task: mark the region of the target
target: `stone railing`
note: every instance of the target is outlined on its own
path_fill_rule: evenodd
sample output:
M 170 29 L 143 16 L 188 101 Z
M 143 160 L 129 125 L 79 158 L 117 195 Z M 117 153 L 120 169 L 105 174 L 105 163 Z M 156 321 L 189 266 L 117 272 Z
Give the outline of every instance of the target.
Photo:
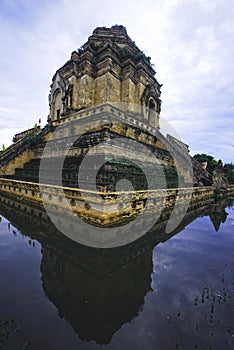
M 202 167 L 200 163 L 196 161 L 193 157 L 191 157 L 189 153 L 188 146 L 184 144 L 170 135 L 166 135 L 168 136 L 162 140 L 169 149 L 171 148 L 175 150 L 176 156 L 176 157 L 183 167 L 184 165 L 187 170 L 188 171 L 189 171 L 189 167 L 185 165 L 189 165 L 191 161 L 192 168 L 191 169 L 193 173 L 190 174 L 190 177 L 195 176 L 197 180 L 202 179 L 206 180 L 207 184 L 207 185 L 211 185 L 212 182 L 211 175 L 207 170 Z
M 114 192 L 97 192 L 73 188 L 56 186 L 52 185 L 29 182 L 0 178 L 0 193 L 13 197 L 18 200 L 21 206 L 25 203 L 38 207 L 43 207 L 43 204 L 48 205 L 54 210 L 62 215 L 67 212 L 73 213 L 79 217 L 99 225 L 109 226 L 122 222 L 139 214 L 144 208 L 147 200 L 148 210 L 153 212 L 156 210 L 168 209 L 172 208 L 176 202 L 183 204 L 192 204 L 200 201 L 206 203 L 213 200 L 214 194 L 214 188 L 210 186 L 208 187 L 193 188 L 165 189 L 146 191 Z M 229 194 L 234 194 L 234 185 L 229 192 Z
M 176 138 L 169 134 L 167 134 L 167 138 L 169 141 L 170 142 L 171 142 L 179 146 L 179 148 L 185 150 L 183 151 L 188 153 L 189 151 L 189 146 Z
M 127 123 L 132 126 L 137 127 L 154 135 L 155 135 L 157 129 L 153 127 L 146 124 L 138 119 L 128 111 L 124 111 L 110 104 L 106 104 L 90 108 L 86 108 L 71 115 L 62 117 L 53 121 L 52 122 L 53 126 L 58 126 L 72 121 L 76 121 L 84 119 L 88 117 L 96 117 L 105 116 L 111 119 L 106 121 L 108 122 L 113 118 L 113 120 L 122 122 Z
M 168 138 L 169 142 L 181 155 L 185 157 L 188 156 L 190 157 L 194 170 L 200 175 L 210 180 L 211 180 L 211 174 L 205 169 L 202 166 L 199 162 L 189 155 L 188 146 L 185 144 L 184 144 L 170 135 L 167 135 L 167 140 Z
M 28 149 L 30 145 L 33 145 L 38 142 L 37 139 L 38 137 L 38 140 L 42 140 L 43 136 L 49 131 L 49 129 L 47 125 L 45 128 L 41 129 L 35 129 L 35 132 L 30 132 L 32 133 L 28 134 L 18 141 L 10 146 L 3 152 L 0 155 L 0 166 L 3 166 L 23 152 Z

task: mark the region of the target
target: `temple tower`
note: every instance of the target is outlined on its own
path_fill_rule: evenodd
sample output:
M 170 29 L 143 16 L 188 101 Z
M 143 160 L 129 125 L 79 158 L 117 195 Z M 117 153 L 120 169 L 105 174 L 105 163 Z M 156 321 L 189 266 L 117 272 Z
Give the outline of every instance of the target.
M 72 52 L 70 60 L 63 65 L 56 73 L 53 78 L 49 97 L 50 111 L 50 115 L 53 121 L 83 109 L 106 103 L 112 103 L 121 102 L 126 104 L 124 108 L 134 113 L 136 118 L 153 127 L 158 127 L 160 110 L 161 110 L 160 90 L 161 86 L 155 78 L 155 72 L 150 62 L 150 58 L 143 53 L 128 36 L 126 29 L 122 26 L 115 25 L 110 28 L 100 27 L 95 29 L 85 44 L 77 51 Z

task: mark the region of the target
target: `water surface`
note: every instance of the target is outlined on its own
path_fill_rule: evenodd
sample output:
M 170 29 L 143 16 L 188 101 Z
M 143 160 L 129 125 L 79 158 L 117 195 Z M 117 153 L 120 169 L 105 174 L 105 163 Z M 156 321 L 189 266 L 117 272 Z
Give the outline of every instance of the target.
M 0 348 L 11 349 L 97 349 L 206 349 L 234 349 L 234 207 L 223 204 L 207 207 L 187 219 L 179 232 L 174 232 L 166 239 L 162 229 L 156 227 L 150 234 L 134 244 L 117 249 L 101 250 L 83 247 L 61 235 L 49 224 L 1 204 L 0 213 L 2 220 L 0 224 L 0 327 L 8 328 L 10 340 L 1 338 Z

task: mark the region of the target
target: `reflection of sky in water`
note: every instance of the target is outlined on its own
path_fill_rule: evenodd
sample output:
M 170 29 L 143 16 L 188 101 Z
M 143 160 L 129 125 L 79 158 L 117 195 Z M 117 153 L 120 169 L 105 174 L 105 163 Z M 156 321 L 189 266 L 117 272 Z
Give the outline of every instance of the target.
M 154 250 L 154 272 L 152 276 L 152 283 L 153 293 L 147 296 L 144 310 L 140 318 L 144 321 L 145 337 L 148 329 L 153 331 L 147 343 L 149 348 L 151 343 L 158 344 L 159 349 L 174 348 L 176 343 L 181 344 L 187 349 L 191 346 L 192 349 L 198 343 L 202 349 L 211 344 L 219 350 L 228 338 L 229 343 L 233 341 L 231 336 L 234 332 L 233 314 L 234 308 L 233 294 L 234 290 L 234 233 L 230 228 L 234 219 L 234 210 L 228 210 L 229 215 L 225 224 L 221 224 L 220 229 L 216 232 L 209 218 L 205 217 L 198 218 L 180 233 L 166 242 L 157 246 Z M 226 293 L 231 299 L 218 303 L 218 295 L 224 296 L 223 288 L 227 289 Z M 207 284 L 209 292 L 205 290 L 204 303 L 202 301 L 202 293 Z M 212 302 L 215 307 L 211 314 Z M 214 319 L 210 322 L 210 318 L 213 313 Z M 232 326 L 230 335 L 229 322 Z M 199 297 L 196 306 L 196 299 L 197 295 Z M 207 320 L 203 319 L 207 315 Z
M 155 247 L 153 256 L 154 264 L 154 272 L 152 276 L 152 293 L 147 294 L 143 310 L 139 317 L 133 321 L 132 325 L 125 326 L 124 340 L 128 345 L 128 349 L 172 349 L 176 348 L 189 349 L 197 348 L 206 349 L 210 346 L 214 349 L 234 349 L 234 318 L 234 232 L 232 228 L 234 221 L 234 209 L 225 209 L 229 214 L 225 223 L 221 225 L 217 233 L 208 216 L 198 218 L 190 224 L 181 232 L 166 242 Z
M 138 315 L 130 323 L 124 324 L 114 335 L 111 342 L 105 346 L 98 345 L 93 342 L 81 342 L 65 317 L 59 316 L 57 307 L 46 297 L 42 286 L 41 257 L 41 244 L 37 241 L 23 235 L 3 218 L 0 227 L 0 314 L 14 315 L 20 324 L 21 330 L 18 337 L 12 340 L 8 349 L 15 349 L 28 338 L 33 340 L 33 349 L 69 349 L 116 349 L 163 350 L 179 348 L 188 349 L 198 348 L 205 349 L 210 345 L 214 349 L 234 349 L 234 322 L 233 318 L 234 310 L 234 207 L 226 210 L 229 214 L 225 222 L 221 224 L 217 233 L 208 215 L 200 217 L 191 223 L 181 232 L 167 241 L 156 246 L 153 252 L 152 292 L 146 294 L 144 304 Z M 40 333 L 40 345 L 34 343 L 38 337 Z

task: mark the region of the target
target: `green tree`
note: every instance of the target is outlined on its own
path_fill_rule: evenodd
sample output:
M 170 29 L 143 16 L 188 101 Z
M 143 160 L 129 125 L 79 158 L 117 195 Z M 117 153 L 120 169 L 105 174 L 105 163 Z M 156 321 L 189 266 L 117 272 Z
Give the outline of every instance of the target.
M 208 172 L 212 174 L 215 166 L 218 162 L 213 156 L 203 153 L 201 154 L 196 154 L 192 157 L 200 163 L 207 162 L 207 168 L 206 168 Z
M 192 157 L 195 159 L 200 163 L 207 162 L 207 171 L 211 173 L 212 175 L 215 165 L 217 164 L 217 160 L 215 160 L 213 156 L 203 153 L 201 154 L 196 154 Z M 230 162 L 232 163 L 225 163 L 224 166 L 226 167 L 227 171 L 227 177 L 229 184 L 234 184 L 234 163 Z
M 225 163 L 225 165 L 227 168 L 227 176 L 229 184 L 234 184 L 234 165 L 231 161 L 231 163 Z

